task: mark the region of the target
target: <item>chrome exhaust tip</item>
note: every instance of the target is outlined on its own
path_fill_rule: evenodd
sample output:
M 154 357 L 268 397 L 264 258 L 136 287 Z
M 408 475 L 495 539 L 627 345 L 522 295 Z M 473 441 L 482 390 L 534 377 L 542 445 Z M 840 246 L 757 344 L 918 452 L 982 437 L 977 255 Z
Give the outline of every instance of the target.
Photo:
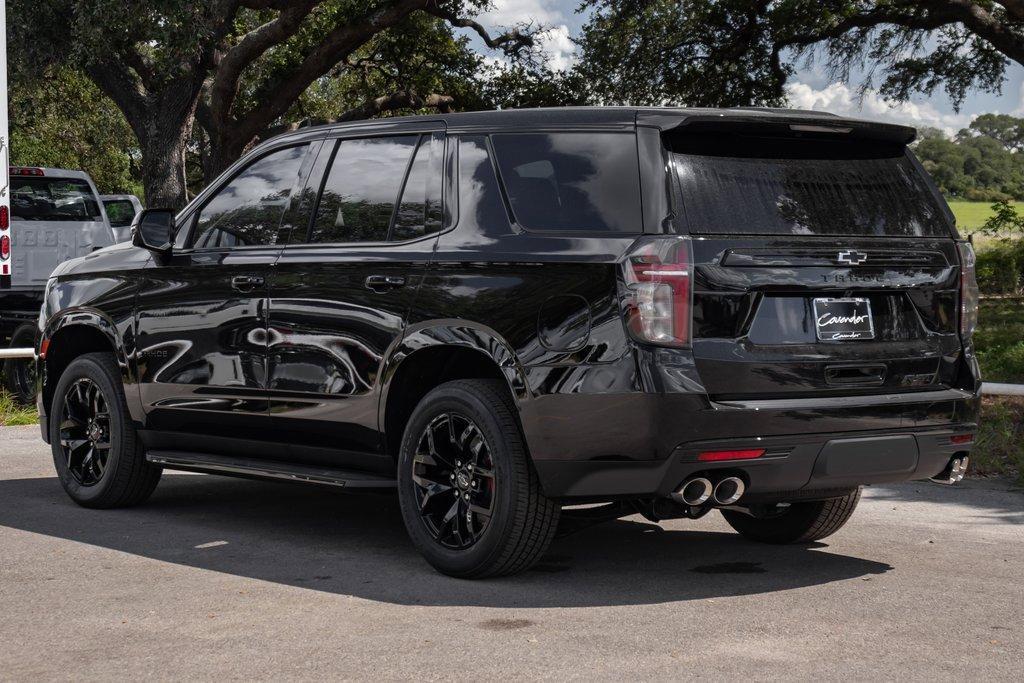
M 952 485 L 960 482 L 964 479 L 969 463 L 969 456 L 957 457 L 952 459 L 944 470 L 938 475 L 931 478 L 931 481 L 948 485 Z
M 717 504 L 722 505 L 730 505 L 738 501 L 743 495 L 745 491 L 745 485 L 741 479 L 734 476 L 724 478 L 714 487 L 714 499 Z
M 671 498 L 676 501 L 691 506 L 699 506 L 706 502 L 711 498 L 714 488 L 710 480 L 703 477 L 697 477 L 686 481 L 675 493 L 671 494 Z

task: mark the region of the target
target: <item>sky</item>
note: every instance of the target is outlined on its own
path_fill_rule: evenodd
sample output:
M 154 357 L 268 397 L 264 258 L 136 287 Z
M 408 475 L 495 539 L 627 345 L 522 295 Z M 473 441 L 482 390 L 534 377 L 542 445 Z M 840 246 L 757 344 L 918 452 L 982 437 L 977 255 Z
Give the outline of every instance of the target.
M 930 97 L 918 96 L 906 103 L 888 103 L 871 90 L 859 99 L 857 74 L 852 74 L 850 83 L 832 81 L 821 69 L 799 69 L 787 85 L 788 105 L 798 108 L 826 111 L 838 114 L 913 125 L 939 128 L 951 135 L 968 125 L 975 116 L 991 112 L 1024 115 L 1024 68 L 1014 62 L 1008 71 L 1001 95 L 972 91 L 957 112 L 944 94 L 937 93 Z M 491 30 L 529 21 L 549 28 L 544 37 L 543 47 L 555 68 L 562 69 L 570 67 L 576 58 L 575 49 L 570 37 L 577 34 L 587 16 L 575 13 L 580 0 L 492 0 L 493 9 L 479 17 L 480 22 Z M 478 42 L 478 47 L 487 50 Z

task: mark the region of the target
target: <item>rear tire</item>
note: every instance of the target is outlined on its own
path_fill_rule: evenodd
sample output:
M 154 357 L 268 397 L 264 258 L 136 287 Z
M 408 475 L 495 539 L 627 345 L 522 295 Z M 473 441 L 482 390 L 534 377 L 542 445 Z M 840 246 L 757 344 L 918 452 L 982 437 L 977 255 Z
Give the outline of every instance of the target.
M 62 486 L 72 500 L 86 508 L 112 508 L 132 506 L 146 501 L 155 489 L 163 469 L 146 461 L 144 450 L 128 411 L 119 368 L 109 353 L 89 353 L 77 358 L 67 367 L 57 383 L 49 417 L 49 432 L 55 467 Z
M 399 498 L 404 522 L 414 545 L 431 565 L 444 574 L 461 578 L 479 578 L 512 574 L 529 569 L 546 551 L 556 532 L 561 506 L 543 496 L 505 389 L 499 382 L 488 380 L 461 380 L 444 383 L 422 398 L 405 428 L 398 465 Z
M 785 512 L 775 515 L 756 516 L 733 510 L 720 510 L 723 516 L 733 529 L 750 540 L 774 544 L 808 543 L 828 537 L 837 531 L 849 520 L 856 508 L 861 496 L 861 488 L 858 487 L 845 496 L 827 500 L 792 503 Z
M 36 390 L 34 359 L 11 359 L 4 362 L 4 382 L 8 391 L 16 401 L 25 404 L 30 404 L 34 401 Z M 12 335 L 9 347 L 13 348 L 22 347 L 35 347 L 36 327 L 30 324 L 24 324 L 17 327 Z

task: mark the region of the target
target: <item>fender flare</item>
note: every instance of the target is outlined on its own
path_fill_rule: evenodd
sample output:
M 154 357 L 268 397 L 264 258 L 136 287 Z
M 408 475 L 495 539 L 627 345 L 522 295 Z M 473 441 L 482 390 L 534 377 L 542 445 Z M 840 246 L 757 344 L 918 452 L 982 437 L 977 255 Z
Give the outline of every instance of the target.
M 511 345 L 497 332 L 491 328 L 474 322 L 458 319 L 439 319 L 411 325 L 389 351 L 382 366 L 382 389 L 378 409 L 378 424 L 383 428 L 392 381 L 399 369 L 408 359 L 425 350 L 443 347 L 452 347 L 470 350 L 484 355 L 494 362 L 506 380 L 514 400 L 518 408 L 531 397 L 525 371 Z

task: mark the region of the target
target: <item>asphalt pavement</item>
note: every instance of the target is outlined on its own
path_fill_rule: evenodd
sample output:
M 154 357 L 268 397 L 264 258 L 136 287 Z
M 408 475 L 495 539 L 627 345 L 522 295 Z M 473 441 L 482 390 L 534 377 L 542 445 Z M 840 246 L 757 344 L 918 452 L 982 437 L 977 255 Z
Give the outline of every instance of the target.
M 638 517 L 597 525 L 558 538 L 540 565 L 517 578 L 470 582 L 440 576 L 421 560 L 406 538 L 396 500 L 387 495 L 346 493 L 326 488 L 167 472 L 150 502 L 135 509 L 92 512 L 67 500 L 54 475 L 48 449 L 33 426 L 0 428 L 0 679 L 441 679 L 787 679 L 854 678 L 1021 680 L 1024 672 L 1024 493 L 998 481 L 969 481 L 955 488 L 926 483 L 870 487 L 848 526 L 813 547 L 770 547 L 743 541 L 714 512 L 701 520 L 652 524 Z

